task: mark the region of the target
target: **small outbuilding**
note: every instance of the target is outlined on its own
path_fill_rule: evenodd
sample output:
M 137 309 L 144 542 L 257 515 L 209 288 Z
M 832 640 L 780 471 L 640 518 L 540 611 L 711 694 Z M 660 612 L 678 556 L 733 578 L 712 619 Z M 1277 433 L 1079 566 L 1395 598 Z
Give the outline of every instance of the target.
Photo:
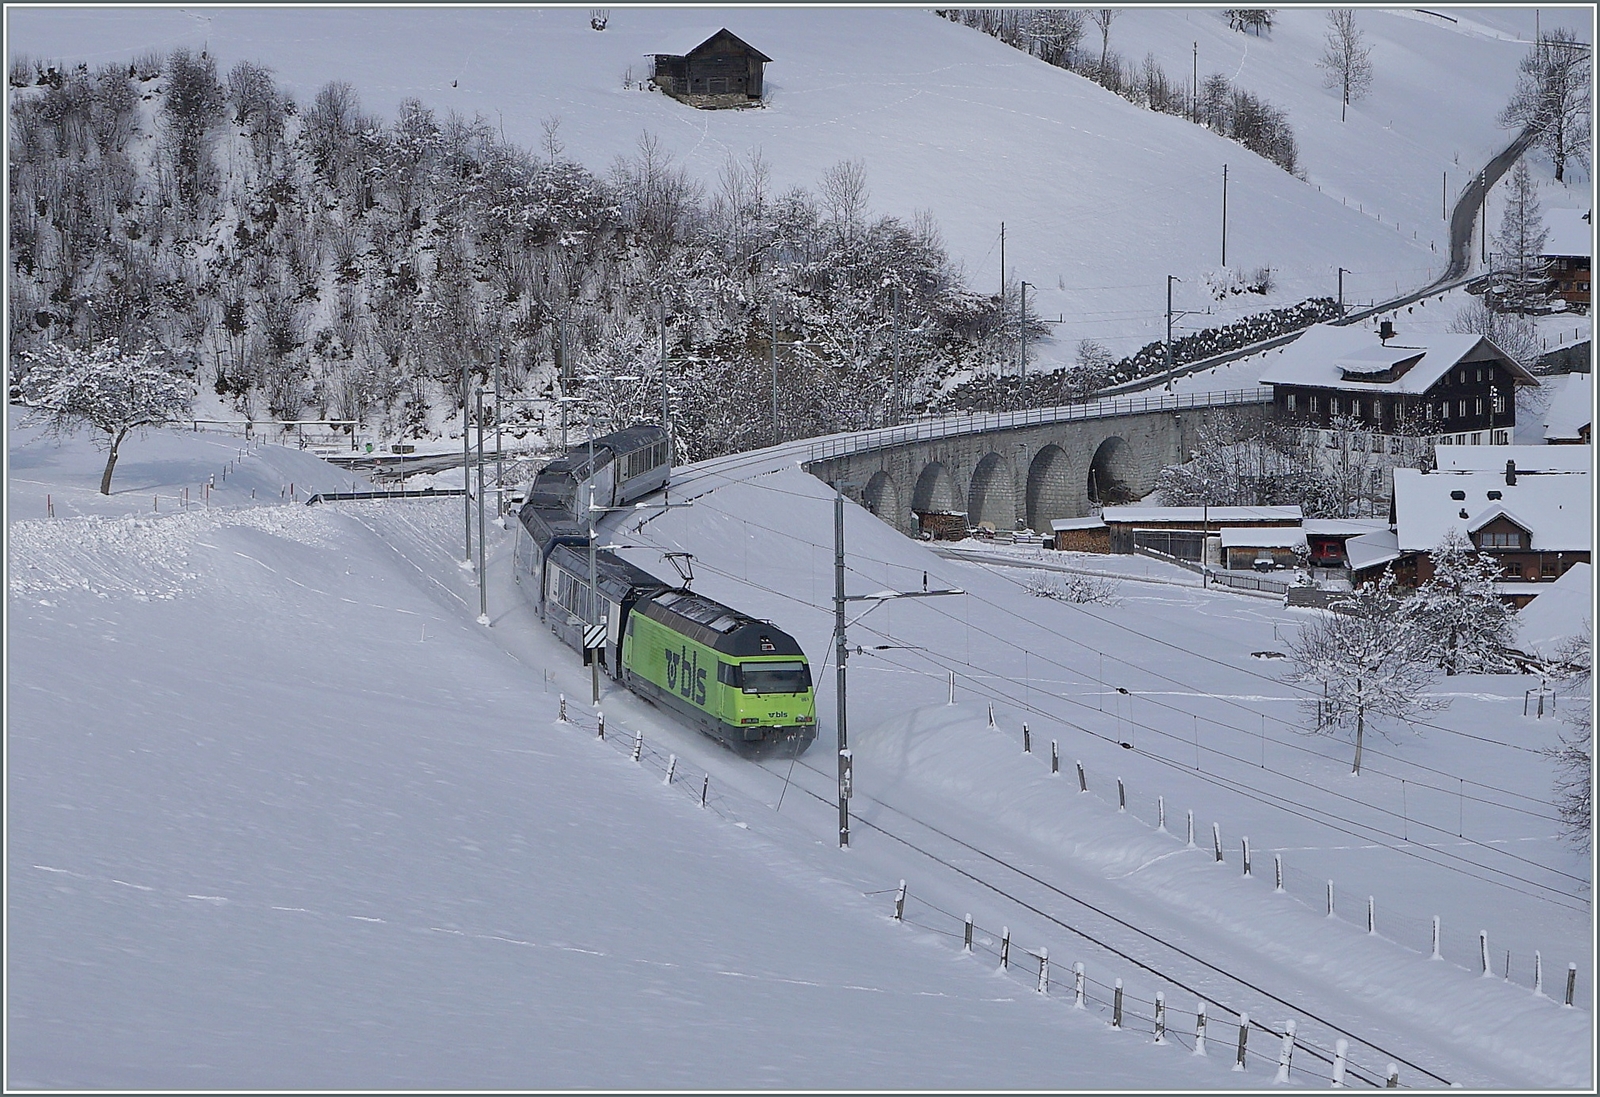
M 1110 548 L 1113 553 L 1133 553 L 1138 548 L 1145 548 L 1182 559 L 1199 562 L 1203 557 L 1206 537 L 1226 526 L 1296 527 L 1297 533 L 1303 519 L 1300 506 L 1167 506 L 1103 506 L 1101 517 L 1108 527 Z
M 1303 529 L 1291 527 L 1224 527 L 1219 531 L 1224 567 L 1229 570 L 1266 570 L 1296 566 L 1307 551 L 1306 536 Z
M 1052 520 L 1050 547 L 1057 550 L 1107 554 L 1111 552 L 1109 527 L 1100 516 L 1088 517 Z
M 705 109 L 747 106 L 764 98 L 764 65 L 773 60 L 725 28 L 708 31 L 704 29 L 681 34 L 678 41 L 653 54 L 652 83 L 667 94 L 691 105 Z

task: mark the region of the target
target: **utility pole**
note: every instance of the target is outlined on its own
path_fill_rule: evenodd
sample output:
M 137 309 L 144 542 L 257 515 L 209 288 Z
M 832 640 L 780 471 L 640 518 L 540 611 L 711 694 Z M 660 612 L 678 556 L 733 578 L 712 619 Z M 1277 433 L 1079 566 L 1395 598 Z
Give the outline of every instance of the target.
M 778 411 L 778 382 L 776 357 L 775 285 L 773 295 L 769 300 L 769 359 L 771 382 L 771 441 L 775 446 L 779 440 Z
M 1448 220 L 1448 169 L 1443 171 L 1443 178 L 1441 196 L 1441 215 L 1443 219 Z
M 464 356 L 462 361 L 461 396 L 463 459 L 462 465 L 464 484 L 464 553 L 462 568 L 470 570 L 472 566 L 472 497 L 469 468 L 471 463 L 469 424 L 469 367 Z
M 503 480 L 503 441 L 501 421 L 502 388 L 504 349 L 502 345 L 497 356 L 494 387 L 495 403 L 495 433 L 496 451 L 495 466 L 497 482 L 497 520 L 505 513 L 504 485 Z
M 1000 230 L 1000 329 L 1002 341 L 1007 331 L 1008 309 L 1006 291 L 1005 238 L 1005 223 L 1001 221 Z
M 1345 314 L 1343 287 L 1343 276 L 1347 273 L 1352 273 L 1345 268 L 1339 267 L 1337 272 L 1338 278 L 1337 314 L 1341 317 Z
M 585 633 L 589 632 L 589 626 L 603 626 L 597 594 L 597 571 L 594 484 L 595 471 L 594 462 L 594 414 L 592 398 L 589 403 L 588 430 L 587 508 L 588 526 L 589 619 L 585 624 Z M 592 703 L 598 706 L 600 698 L 599 671 L 599 648 L 589 646 L 586 635 L 585 648 L 591 667 Z
M 484 465 L 483 391 L 480 386 L 476 393 L 478 513 L 478 583 L 480 591 L 480 624 L 488 625 L 490 621 L 487 610 L 485 544 L 484 506 L 485 500 Z M 464 478 L 468 470 L 464 467 Z
M 898 425 L 903 417 L 903 400 L 901 386 L 901 360 L 900 327 L 902 302 L 900 286 L 896 283 L 893 287 L 893 324 L 892 328 L 893 340 L 893 393 L 891 409 L 891 425 Z
M 849 846 L 849 795 L 851 791 L 851 755 L 848 749 L 847 732 L 847 698 L 845 610 L 844 503 L 841 482 L 835 482 L 835 580 L 836 708 L 839 784 L 839 845 L 842 850 Z
M 568 394 L 567 388 L 568 370 L 567 337 L 567 323 L 564 316 L 559 325 L 559 354 L 558 377 L 560 387 L 561 409 L 560 429 L 561 451 L 564 455 L 568 447 L 568 424 L 566 398 Z
M 844 486 L 857 487 L 856 483 L 835 480 L 835 640 L 839 797 L 839 847 L 845 850 L 849 845 L 849 802 L 853 785 L 853 756 L 848 746 L 847 727 L 847 656 L 845 604 L 851 601 L 881 601 L 890 598 L 911 598 L 966 594 L 960 589 L 926 590 L 926 575 L 923 590 L 906 592 L 887 591 L 869 595 L 845 596 Z
M 1027 353 L 1026 340 L 1027 332 L 1026 291 L 1032 284 L 1024 279 L 1020 284 L 1019 337 L 1020 341 L 1019 352 L 1019 372 L 1020 376 L 1019 395 L 1019 406 L 1026 407 L 1026 377 Z
M 1224 163 L 1222 178 L 1221 233 L 1221 265 L 1226 269 L 1227 223 L 1227 191 L 1228 165 Z
M 1488 233 L 1487 222 L 1488 215 L 1487 204 L 1487 192 L 1486 169 L 1480 169 L 1480 186 L 1481 262 L 1487 266 L 1487 237 Z
M 670 467 L 673 455 L 672 433 L 670 419 L 667 364 L 667 339 L 665 299 L 663 295 L 660 299 L 660 359 L 661 373 L 662 425 L 668 436 L 669 455 L 668 462 Z
M 1172 295 L 1172 286 L 1174 282 L 1182 282 L 1182 279 L 1168 274 L 1167 280 L 1166 340 L 1165 345 L 1165 361 L 1166 371 L 1170 374 L 1174 366 L 1172 347 L 1172 322 L 1173 318 Z
M 1193 47 L 1191 97 L 1191 105 L 1192 121 L 1198 124 L 1198 42 L 1194 40 Z

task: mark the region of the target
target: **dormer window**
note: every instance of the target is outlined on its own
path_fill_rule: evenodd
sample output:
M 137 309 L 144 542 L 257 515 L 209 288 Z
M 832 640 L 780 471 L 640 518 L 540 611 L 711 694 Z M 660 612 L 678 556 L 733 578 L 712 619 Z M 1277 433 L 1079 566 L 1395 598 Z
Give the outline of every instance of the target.
M 1512 532 L 1489 532 L 1480 535 L 1480 548 L 1489 549 L 1523 549 L 1522 534 L 1519 532 Z

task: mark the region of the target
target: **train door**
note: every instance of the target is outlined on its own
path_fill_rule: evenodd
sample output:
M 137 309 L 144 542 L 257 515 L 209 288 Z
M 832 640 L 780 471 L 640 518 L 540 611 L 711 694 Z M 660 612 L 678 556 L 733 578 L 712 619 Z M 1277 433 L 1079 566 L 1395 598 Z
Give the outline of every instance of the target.
M 622 631 L 623 607 L 621 603 L 607 600 L 606 625 L 607 630 L 605 652 L 607 660 L 606 666 L 615 680 L 622 681 L 622 653 L 623 635 Z

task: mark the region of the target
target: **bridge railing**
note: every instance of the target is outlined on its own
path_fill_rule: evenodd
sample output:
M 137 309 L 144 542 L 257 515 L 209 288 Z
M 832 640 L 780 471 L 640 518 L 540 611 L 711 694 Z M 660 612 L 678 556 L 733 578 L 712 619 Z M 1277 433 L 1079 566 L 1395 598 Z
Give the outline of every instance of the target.
M 832 435 L 813 440 L 807 445 L 805 461 L 809 463 L 913 443 L 1014 428 L 1160 412 L 1267 403 L 1272 399 L 1270 391 L 1255 388 L 1186 394 L 1146 394 L 1117 398 L 1107 398 L 1076 404 L 1001 412 L 975 412 L 922 420 L 893 427 Z

